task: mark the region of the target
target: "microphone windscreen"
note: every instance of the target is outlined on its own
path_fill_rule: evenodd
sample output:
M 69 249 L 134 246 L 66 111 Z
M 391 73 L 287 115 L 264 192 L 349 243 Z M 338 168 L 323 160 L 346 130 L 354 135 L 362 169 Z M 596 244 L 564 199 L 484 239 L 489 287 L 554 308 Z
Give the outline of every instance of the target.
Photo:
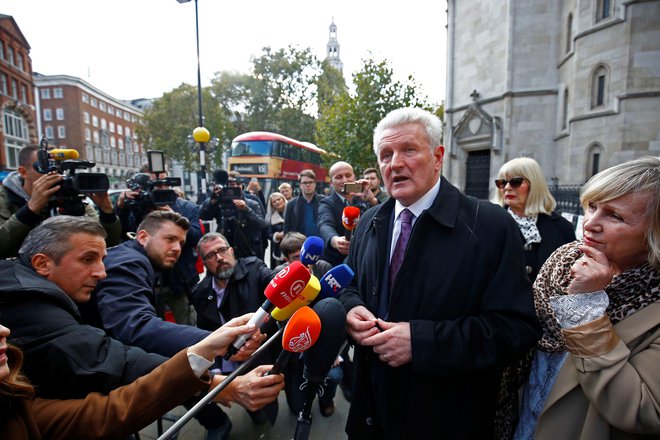
M 321 322 L 322 331 L 315 345 L 308 350 L 303 355 L 303 360 L 308 379 L 319 382 L 323 380 L 329 371 L 346 339 L 346 313 L 342 304 L 336 298 L 327 298 L 320 301 L 314 305 L 313 309 L 317 314 Z
M 361 213 L 359 208 L 355 206 L 346 206 L 342 212 L 342 223 L 345 229 L 351 231 L 357 226 Z
M 308 305 L 317 297 L 320 290 L 320 281 L 313 275 L 311 275 L 307 285 L 299 295 L 288 305 L 282 309 L 276 308 L 272 311 L 271 316 L 278 321 L 283 321 L 292 316 L 292 314 L 302 307 Z
M 337 297 L 340 292 L 351 282 L 354 276 L 353 270 L 346 264 L 341 264 L 332 268 L 325 273 L 320 280 L 320 291 L 319 298 L 332 298 Z
M 228 183 L 229 176 L 227 171 L 222 169 L 218 169 L 213 172 L 213 179 L 215 183 L 219 185 L 226 186 Z
M 308 283 L 311 276 L 310 272 L 300 261 L 295 261 L 285 267 L 270 281 L 265 290 L 264 293 L 268 300 L 276 307 L 282 309 L 289 305 L 303 290 Z
M 307 350 L 317 342 L 322 328 L 322 324 L 318 315 L 313 309 L 307 306 L 304 306 L 295 312 L 285 327 L 282 338 L 282 348 L 289 352 L 301 353 Z
M 324 243 L 322 238 L 317 236 L 309 236 L 304 242 L 301 248 L 300 260 L 303 265 L 313 265 L 319 260 L 323 253 L 324 247 Z
M 51 158 L 58 161 L 65 160 L 74 160 L 79 158 L 79 154 L 77 150 L 73 149 L 53 149 L 48 152 Z

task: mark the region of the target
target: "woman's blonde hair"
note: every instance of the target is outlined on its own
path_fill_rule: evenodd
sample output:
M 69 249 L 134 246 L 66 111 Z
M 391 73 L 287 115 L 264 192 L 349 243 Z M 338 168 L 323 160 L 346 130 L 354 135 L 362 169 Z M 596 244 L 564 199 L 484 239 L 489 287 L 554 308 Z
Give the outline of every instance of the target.
M 648 260 L 653 267 L 660 270 L 660 156 L 647 156 L 620 164 L 602 171 L 590 178 L 581 191 L 580 200 L 584 210 L 586 211 L 590 202 L 606 202 L 633 193 L 649 194 L 649 201 L 646 213 L 649 225 L 646 234 L 649 255 Z
M 272 222 L 278 223 L 283 222 L 283 214 L 279 214 L 272 206 L 272 200 L 277 197 L 278 197 L 284 200 L 286 205 L 287 201 L 283 194 L 279 192 L 274 192 L 269 195 L 266 211 L 265 220 L 269 225 Z
M 540 214 L 549 214 L 556 208 L 556 202 L 549 190 L 544 176 L 540 166 L 533 158 L 521 157 L 510 160 L 500 167 L 498 178 L 504 178 L 523 177 L 529 182 L 529 190 L 525 206 L 525 215 L 530 216 Z M 505 201 L 500 190 L 498 189 L 495 197 L 496 203 L 505 206 Z

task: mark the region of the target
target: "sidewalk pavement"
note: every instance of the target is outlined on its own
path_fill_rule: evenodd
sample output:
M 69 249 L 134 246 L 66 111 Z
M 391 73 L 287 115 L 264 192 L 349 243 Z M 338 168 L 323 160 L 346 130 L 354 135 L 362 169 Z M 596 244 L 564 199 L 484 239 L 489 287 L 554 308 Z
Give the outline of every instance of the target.
M 235 404 L 229 409 L 222 407 L 228 414 L 233 424 L 233 428 L 229 436 L 229 440 L 289 440 L 293 438 L 296 427 L 296 416 L 288 408 L 283 390 L 278 397 L 279 413 L 275 425 L 271 427 L 269 423 L 254 425 L 247 413 L 243 408 Z M 323 417 L 319 411 L 318 396 L 315 400 L 312 413 L 312 423 L 309 440 L 347 440 L 344 428 L 348 413 L 349 404 L 345 399 L 339 386 L 335 398 L 335 413 L 329 417 Z M 194 418 L 183 427 L 178 435 L 178 440 L 205 440 L 205 431 Z M 157 423 L 155 422 L 139 432 L 141 440 L 154 440 L 158 438 Z M 168 413 L 172 415 L 181 415 L 185 412 L 185 408 L 181 406 Z M 174 423 L 169 421 L 163 421 L 163 433 Z

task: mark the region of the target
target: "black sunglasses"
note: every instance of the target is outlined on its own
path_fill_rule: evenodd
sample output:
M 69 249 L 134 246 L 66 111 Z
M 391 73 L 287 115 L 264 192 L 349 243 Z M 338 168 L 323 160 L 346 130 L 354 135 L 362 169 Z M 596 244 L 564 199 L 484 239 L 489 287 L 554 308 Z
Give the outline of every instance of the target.
M 516 188 L 520 187 L 525 180 L 525 178 L 521 177 L 513 177 L 515 178 L 507 179 L 497 179 L 494 181 L 496 186 L 500 189 L 504 189 L 508 182 L 512 188 Z

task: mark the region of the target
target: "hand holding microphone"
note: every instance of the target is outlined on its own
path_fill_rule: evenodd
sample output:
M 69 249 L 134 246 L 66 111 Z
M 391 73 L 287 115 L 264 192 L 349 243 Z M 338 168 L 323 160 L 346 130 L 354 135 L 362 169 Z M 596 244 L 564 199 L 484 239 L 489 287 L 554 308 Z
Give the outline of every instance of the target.
M 361 212 L 359 207 L 354 206 L 347 206 L 343 209 L 342 216 L 342 224 L 345 229 L 345 239 L 349 242 L 351 239 L 352 231 L 355 229 L 359 221 L 360 216 Z
M 296 261 L 281 270 L 269 283 L 264 292 L 267 299 L 252 317 L 249 323 L 254 324 L 256 328 L 260 327 L 266 321 L 275 307 L 283 309 L 291 303 L 303 290 L 308 283 L 311 275 L 307 269 L 300 262 Z M 228 361 L 245 343 L 250 337 L 252 333 L 239 336 L 229 347 L 223 358 Z
M 319 317 L 315 311 L 308 306 L 304 306 L 295 312 L 288 322 L 284 330 L 282 340 L 282 351 L 276 360 L 272 368 L 267 374 L 279 374 L 285 367 L 289 360 L 292 353 L 300 353 L 306 351 L 315 344 L 321 331 L 321 322 Z

